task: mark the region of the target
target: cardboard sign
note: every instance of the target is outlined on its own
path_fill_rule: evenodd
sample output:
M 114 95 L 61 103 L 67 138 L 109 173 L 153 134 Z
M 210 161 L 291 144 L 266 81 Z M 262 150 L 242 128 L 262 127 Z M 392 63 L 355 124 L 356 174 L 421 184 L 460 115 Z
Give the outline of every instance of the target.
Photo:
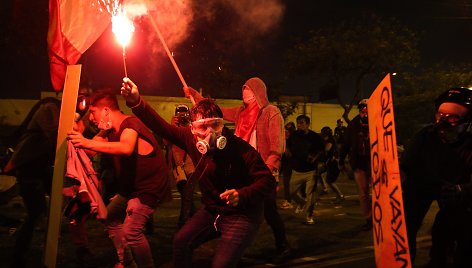
M 396 137 L 392 95 L 390 79 L 389 73 L 378 86 L 369 99 L 368 104 L 369 131 L 371 150 L 372 192 L 373 241 L 375 250 L 376 267 L 411 267 L 406 229 L 404 215 L 401 184 L 400 174 L 398 161 Z

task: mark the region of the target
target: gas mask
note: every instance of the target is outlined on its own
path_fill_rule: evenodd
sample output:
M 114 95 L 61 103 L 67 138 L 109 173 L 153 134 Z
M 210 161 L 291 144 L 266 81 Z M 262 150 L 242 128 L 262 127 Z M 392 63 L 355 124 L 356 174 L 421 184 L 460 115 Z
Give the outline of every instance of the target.
M 435 128 L 440 137 L 442 141 L 448 144 L 454 144 L 462 140 L 467 135 L 472 133 L 472 128 L 471 123 L 466 120 L 460 118 L 455 115 L 438 113 L 436 116 L 437 117 L 436 121 Z
M 227 141 L 226 137 L 222 136 L 223 124 L 223 118 L 205 118 L 192 122 L 191 128 L 192 132 L 198 139 L 196 146 L 198 150 L 201 154 L 205 154 L 210 151 L 217 149 L 221 150 L 225 148 Z
M 103 110 L 102 108 L 100 115 L 100 119 L 97 127 L 102 130 L 108 130 L 112 128 L 112 124 L 111 119 L 110 112 L 109 110 L 104 108 Z

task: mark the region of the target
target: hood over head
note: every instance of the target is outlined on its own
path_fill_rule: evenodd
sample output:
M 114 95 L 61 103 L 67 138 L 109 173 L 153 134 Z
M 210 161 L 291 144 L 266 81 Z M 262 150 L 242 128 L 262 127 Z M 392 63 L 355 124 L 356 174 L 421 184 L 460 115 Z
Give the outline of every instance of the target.
M 257 103 L 260 109 L 268 105 L 269 103 L 267 95 L 267 89 L 265 83 L 260 78 L 256 77 L 252 77 L 245 82 L 244 86 L 248 87 L 254 93 L 256 100 Z

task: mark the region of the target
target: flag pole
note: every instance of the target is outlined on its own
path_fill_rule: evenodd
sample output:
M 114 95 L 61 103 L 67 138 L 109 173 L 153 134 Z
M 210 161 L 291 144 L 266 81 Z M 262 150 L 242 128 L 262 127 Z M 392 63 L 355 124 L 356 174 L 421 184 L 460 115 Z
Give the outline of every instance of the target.
M 159 38 L 162 44 L 163 45 L 167 55 L 171 62 L 177 74 L 181 81 L 181 82 L 185 88 L 188 87 L 179 69 L 164 39 L 154 19 L 152 16 L 149 16 L 151 23 Z M 193 105 L 195 105 L 195 101 L 193 97 L 194 96 L 190 96 L 190 99 Z

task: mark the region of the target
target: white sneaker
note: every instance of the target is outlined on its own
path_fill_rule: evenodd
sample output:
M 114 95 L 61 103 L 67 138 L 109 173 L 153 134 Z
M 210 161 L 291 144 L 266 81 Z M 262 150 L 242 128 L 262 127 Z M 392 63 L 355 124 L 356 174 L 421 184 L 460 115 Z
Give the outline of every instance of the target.
M 306 219 L 305 224 L 309 225 L 313 225 L 315 223 L 314 221 L 314 217 L 312 216 L 307 216 Z

